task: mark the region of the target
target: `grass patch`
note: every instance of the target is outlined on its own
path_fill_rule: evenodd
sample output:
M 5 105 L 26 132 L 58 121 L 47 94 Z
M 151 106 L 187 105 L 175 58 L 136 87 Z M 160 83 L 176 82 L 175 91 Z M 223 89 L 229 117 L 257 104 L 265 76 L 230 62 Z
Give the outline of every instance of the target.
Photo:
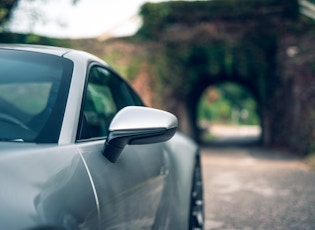
M 202 135 L 201 138 L 201 142 L 203 143 L 207 143 L 213 141 L 217 139 L 217 137 L 211 134 L 207 133 L 206 133 Z

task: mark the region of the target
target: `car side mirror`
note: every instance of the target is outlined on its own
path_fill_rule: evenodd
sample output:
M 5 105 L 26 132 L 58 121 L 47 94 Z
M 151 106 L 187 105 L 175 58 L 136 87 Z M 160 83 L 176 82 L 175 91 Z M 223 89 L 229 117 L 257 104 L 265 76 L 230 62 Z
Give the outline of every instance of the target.
M 156 109 L 146 107 L 134 106 L 128 106 L 119 111 L 115 116 L 110 124 L 107 139 L 104 146 L 104 156 L 110 161 L 114 163 L 117 161 L 122 151 L 126 145 L 135 145 L 157 143 L 166 141 L 173 137 L 176 131 L 178 124 L 177 118 L 172 114 L 168 112 Z

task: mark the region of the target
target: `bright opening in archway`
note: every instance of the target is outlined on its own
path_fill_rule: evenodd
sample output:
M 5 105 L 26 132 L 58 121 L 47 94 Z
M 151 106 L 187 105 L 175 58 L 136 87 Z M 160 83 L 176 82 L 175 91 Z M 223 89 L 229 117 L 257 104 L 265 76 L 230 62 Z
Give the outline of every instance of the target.
M 202 143 L 217 142 L 257 141 L 260 137 L 261 133 L 261 120 L 258 109 L 259 109 L 258 104 L 250 92 L 238 84 L 228 82 L 210 86 L 206 89 L 202 95 L 197 108 L 197 122 L 200 133 L 199 139 Z

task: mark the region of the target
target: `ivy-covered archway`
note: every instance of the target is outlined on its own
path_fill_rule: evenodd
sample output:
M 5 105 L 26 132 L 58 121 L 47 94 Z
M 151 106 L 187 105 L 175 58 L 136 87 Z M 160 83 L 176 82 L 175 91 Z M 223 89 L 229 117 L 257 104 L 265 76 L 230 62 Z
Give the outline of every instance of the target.
M 188 40 L 178 41 L 166 40 L 160 50 L 156 55 L 160 57 L 163 56 L 163 65 L 158 65 L 157 68 L 163 68 L 160 72 L 160 82 L 169 89 L 162 94 L 165 97 L 163 101 L 170 106 L 167 108 L 180 117 L 180 126 L 181 130 L 197 139 L 198 133 L 198 129 L 196 123 L 196 106 L 202 93 L 206 87 L 217 82 L 229 81 L 233 81 L 243 85 L 250 90 L 254 94 L 257 101 L 261 106 L 262 117 L 268 112 L 267 108 L 269 99 L 273 97 L 273 94 L 278 85 L 276 74 L 275 62 L 277 51 L 277 41 L 276 36 L 272 33 L 267 33 L 256 35 L 251 31 L 234 39 L 211 37 L 211 34 L 207 34 L 208 31 L 204 31 L 204 34 L 199 34 L 192 37 Z M 266 128 L 263 122 L 262 127 L 264 131 Z M 267 45 L 262 41 L 269 40 Z M 176 103 L 169 103 L 176 100 Z

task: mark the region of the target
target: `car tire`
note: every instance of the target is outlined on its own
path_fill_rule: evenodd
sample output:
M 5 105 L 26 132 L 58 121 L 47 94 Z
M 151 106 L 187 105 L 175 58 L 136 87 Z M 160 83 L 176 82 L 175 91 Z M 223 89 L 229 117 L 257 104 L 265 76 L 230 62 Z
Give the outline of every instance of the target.
M 192 182 L 191 197 L 190 213 L 189 228 L 191 230 L 200 230 L 204 229 L 204 207 L 203 192 L 202 173 L 200 159 L 200 155 L 198 154 L 196 158 L 194 169 Z

